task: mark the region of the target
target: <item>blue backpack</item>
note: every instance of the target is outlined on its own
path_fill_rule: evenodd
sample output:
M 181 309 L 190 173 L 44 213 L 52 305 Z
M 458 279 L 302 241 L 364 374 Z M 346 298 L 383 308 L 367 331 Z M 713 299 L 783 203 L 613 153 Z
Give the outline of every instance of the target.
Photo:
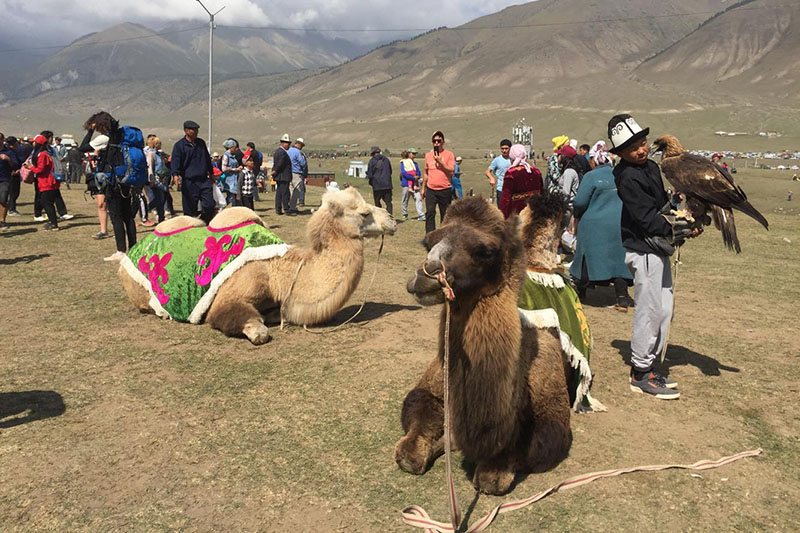
M 143 151 L 144 145 L 144 139 L 141 130 L 135 127 L 129 126 L 123 126 L 119 128 L 118 137 L 120 140 L 119 149 L 122 156 L 122 164 L 114 167 L 114 176 L 117 184 L 133 187 L 143 187 L 148 184 L 148 176 L 145 155 Z

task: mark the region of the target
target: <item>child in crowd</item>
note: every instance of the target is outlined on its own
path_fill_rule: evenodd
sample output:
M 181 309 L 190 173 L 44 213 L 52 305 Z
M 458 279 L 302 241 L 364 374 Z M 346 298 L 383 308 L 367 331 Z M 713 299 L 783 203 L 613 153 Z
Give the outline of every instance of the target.
M 243 171 L 239 172 L 238 183 L 238 190 L 237 199 L 241 205 L 250 209 L 254 209 L 254 191 L 257 186 L 255 170 L 255 163 L 254 158 L 249 158 L 245 160 Z
M 632 330 L 630 387 L 633 392 L 650 394 L 656 398 L 666 400 L 680 398 L 676 382 L 667 378 L 654 369 L 666 341 L 673 310 L 673 284 L 670 269 L 670 257 L 674 252 L 674 247 L 686 238 L 698 235 L 697 230 L 692 230 L 687 221 L 669 214 L 671 206 L 670 199 L 664 188 L 659 166 L 648 158 L 649 150 L 647 139 L 649 128 L 641 128 L 631 115 L 623 114 L 612 117 L 608 125 L 608 135 L 613 145 L 610 151 L 623 159 L 614 169 L 613 173 L 618 194 L 622 202 L 621 233 L 626 265 L 633 275 L 635 290 L 635 310 Z

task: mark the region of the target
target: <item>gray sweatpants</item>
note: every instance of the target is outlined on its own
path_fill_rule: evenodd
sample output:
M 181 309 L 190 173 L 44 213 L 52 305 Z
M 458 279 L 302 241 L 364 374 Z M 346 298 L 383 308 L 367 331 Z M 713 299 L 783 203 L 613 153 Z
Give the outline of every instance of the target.
M 661 257 L 655 254 L 626 251 L 625 261 L 634 278 L 635 306 L 631 341 L 632 365 L 637 371 L 649 370 L 660 354 L 667 336 L 673 305 L 673 289 L 669 258 Z
M 292 173 L 292 180 L 290 184 L 290 210 L 296 210 L 298 203 L 304 203 L 304 198 L 305 182 L 304 177 L 300 174 Z
M 420 192 L 412 192 L 409 187 L 402 187 L 402 214 L 405 219 L 408 215 L 408 204 L 409 200 L 413 195 L 418 218 L 419 217 L 424 216 L 425 213 L 423 207 Z

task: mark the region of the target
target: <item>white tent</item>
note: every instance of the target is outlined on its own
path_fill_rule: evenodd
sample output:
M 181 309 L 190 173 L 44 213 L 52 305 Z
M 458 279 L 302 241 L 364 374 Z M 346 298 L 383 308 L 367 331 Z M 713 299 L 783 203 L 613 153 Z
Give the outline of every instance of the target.
M 346 174 L 350 177 L 361 178 L 366 178 L 367 163 L 363 161 L 359 160 L 351 160 L 349 168 Z

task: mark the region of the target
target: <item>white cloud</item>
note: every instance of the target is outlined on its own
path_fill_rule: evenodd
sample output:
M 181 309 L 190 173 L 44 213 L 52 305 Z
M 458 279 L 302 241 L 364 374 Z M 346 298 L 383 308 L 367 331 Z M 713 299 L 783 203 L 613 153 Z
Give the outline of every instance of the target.
M 241 25 L 339 29 L 426 29 L 442 26 L 456 26 L 482 15 L 492 13 L 517 2 L 506 0 L 409 0 L 402 2 L 391 0 L 376 0 L 369 2 L 353 0 L 295 0 L 291 2 L 277 2 L 273 0 L 203 0 L 207 8 L 213 12 L 224 5 L 225 9 L 216 18 L 220 25 Z M 0 10 L 11 19 L 4 26 L 5 40 L 36 35 L 38 42 L 48 45 L 65 43 L 87 33 L 101 30 L 121 22 L 137 22 L 149 27 L 161 28 L 171 21 L 186 20 L 207 21 L 208 17 L 196 0 L 83 0 L 77 3 L 66 0 L 37 0 L 33 2 L 21 2 L 17 0 L 0 0 Z M 370 32 L 341 34 L 346 38 L 364 43 L 378 43 L 406 37 L 418 32 L 401 31 L 397 32 Z

